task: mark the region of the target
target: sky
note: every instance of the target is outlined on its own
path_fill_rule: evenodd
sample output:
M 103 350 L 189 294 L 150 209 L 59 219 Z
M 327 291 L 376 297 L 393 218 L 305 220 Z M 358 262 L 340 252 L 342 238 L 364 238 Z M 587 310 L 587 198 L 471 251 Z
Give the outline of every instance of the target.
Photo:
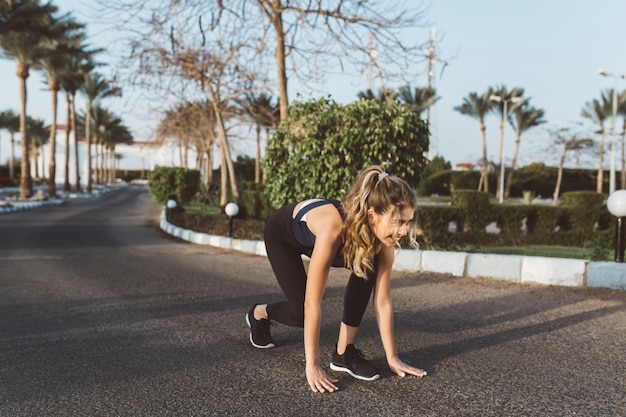
M 478 162 L 481 156 L 481 135 L 477 121 L 454 110 L 472 92 L 482 94 L 490 87 L 522 87 L 530 104 L 545 111 L 546 124 L 530 130 L 522 137 L 518 167 L 536 161 L 556 166 L 559 150 L 549 146 L 548 129 L 571 127 L 586 120 L 579 115 L 586 102 L 599 97 L 603 90 L 613 88 L 616 83 L 619 91 L 626 89 L 626 80 L 619 78 L 626 70 L 626 0 L 536 0 L 514 1 L 490 0 L 435 0 L 425 3 L 414 0 L 408 0 L 407 4 L 426 5 L 424 28 L 411 30 L 406 36 L 423 43 L 428 40 L 431 29 L 436 29 L 439 62 L 435 67 L 434 85 L 440 98 L 431 111 L 432 141 L 435 152 L 453 164 Z M 290 86 L 291 100 L 298 93 L 304 96 L 330 96 L 339 102 L 352 102 L 367 83 L 364 74 L 355 74 L 326 79 L 322 91 L 312 92 Z M 121 115 L 138 140 L 149 140 L 157 122 L 136 111 L 141 105 L 127 97 L 113 103 L 112 111 Z M 19 109 L 19 93 L 14 62 L 0 59 L 0 110 Z M 50 96 L 40 75 L 34 73 L 28 80 L 28 115 L 50 121 Z M 72 11 L 77 20 L 85 22 L 94 43 L 104 35 L 91 13 L 84 13 L 84 6 L 93 0 L 55 0 L 55 4 L 64 12 Z M 500 142 L 499 117 L 494 113 L 486 118 L 488 155 L 493 161 L 498 161 Z M 0 163 L 4 163 L 9 154 L 7 132 L 0 131 Z M 513 151 L 514 132 L 509 128 L 506 133 L 505 158 L 510 161 Z M 618 78 L 601 76 L 596 72 L 601 68 L 615 74 Z M 413 86 L 427 86 L 425 67 L 424 73 Z M 64 113 L 60 112 L 59 123 L 64 123 Z M 594 164 L 589 162 L 578 160 L 578 164 Z M 592 130 L 586 122 L 586 127 L 575 128 Z

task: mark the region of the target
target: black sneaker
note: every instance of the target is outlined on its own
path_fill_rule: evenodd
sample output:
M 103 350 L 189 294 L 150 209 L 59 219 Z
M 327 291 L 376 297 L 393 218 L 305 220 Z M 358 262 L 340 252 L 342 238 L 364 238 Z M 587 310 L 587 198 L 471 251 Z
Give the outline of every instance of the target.
M 331 370 L 346 372 L 355 378 L 369 381 L 378 379 L 380 376 L 376 370 L 365 358 L 359 349 L 356 348 L 353 344 L 349 344 L 346 348 L 346 350 L 343 355 L 339 355 L 335 349 L 330 366 Z
M 258 320 L 254 318 L 254 310 L 257 304 L 254 304 L 246 315 L 246 321 L 250 329 L 250 341 L 253 346 L 257 348 L 261 348 L 263 349 L 276 347 L 270 333 L 270 321 L 267 319 L 262 319 Z

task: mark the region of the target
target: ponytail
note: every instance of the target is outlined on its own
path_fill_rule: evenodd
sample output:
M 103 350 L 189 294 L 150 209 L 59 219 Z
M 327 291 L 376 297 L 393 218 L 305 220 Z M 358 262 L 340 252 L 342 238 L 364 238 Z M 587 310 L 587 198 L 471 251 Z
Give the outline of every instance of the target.
M 371 207 L 377 214 L 384 214 L 391 210 L 398 214 L 406 207 L 417 209 L 417 199 L 415 193 L 405 181 L 395 176 L 391 176 L 379 166 L 370 166 L 359 175 L 341 203 L 345 217 L 342 235 L 343 241 L 343 256 L 347 267 L 360 277 L 367 278 L 367 273 L 374 270 L 374 257 L 382 248 L 382 244 L 377 238 L 370 227 L 368 219 L 368 211 Z M 409 237 L 411 243 L 415 243 L 415 227 L 409 227 Z

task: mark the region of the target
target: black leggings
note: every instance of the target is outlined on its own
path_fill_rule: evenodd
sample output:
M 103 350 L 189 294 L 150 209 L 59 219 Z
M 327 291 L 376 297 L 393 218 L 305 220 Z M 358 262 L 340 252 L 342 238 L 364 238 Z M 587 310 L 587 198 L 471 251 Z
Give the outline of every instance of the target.
M 267 305 L 267 313 L 270 319 L 289 326 L 304 327 L 304 305 L 307 276 L 301 256 L 303 254 L 310 257 L 312 253 L 312 248 L 304 246 L 297 241 L 293 232 L 292 223 L 292 215 L 295 204 L 289 204 L 276 211 L 266 222 L 264 233 L 267 255 L 279 284 L 288 301 L 274 303 Z M 368 274 L 368 280 L 359 277 L 352 273 L 345 290 L 342 322 L 349 326 L 358 327 L 360 324 L 370 298 L 376 278 L 376 272 Z M 374 260 L 374 268 L 376 271 L 378 264 L 378 259 Z M 344 266 L 334 262 L 332 266 Z

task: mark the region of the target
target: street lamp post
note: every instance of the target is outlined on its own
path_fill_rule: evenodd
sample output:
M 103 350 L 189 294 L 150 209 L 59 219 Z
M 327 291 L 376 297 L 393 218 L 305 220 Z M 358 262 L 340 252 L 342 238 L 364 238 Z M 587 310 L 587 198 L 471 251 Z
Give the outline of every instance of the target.
M 613 193 L 616 189 L 615 155 L 615 123 L 618 103 L 617 102 L 617 88 L 618 78 L 625 78 L 626 74 L 619 76 L 616 75 L 603 69 L 599 69 L 597 72 L 603 76 L 609 76 L 614 78 L 614 87 L 612 93 L 612 106 L 611 125 L 610 129 L 611 133 L 610 162 L 609 194 Z
M 232 202 L 228 203 L 225 207 L 225 212 L 229 218 L 229 220 L 228 237 L 232 237 L 233 223 L 234 216 L 236 216 L 239 212 L 239 207 L 236 203 Z
M 622 190 L 618 190 L 610 194 L 607 200 L 607 208 L 612 215 L 616 216 L 615 243 L 615 262 L 623 262 L 624 260 L 625 237 L 626 231 L 626 190 Z
M 505 171 L 504 164 L 505 129 L 506 127 L 505 123 L 507 119 L 507 105 L 509 102 L 514 103 L 519 103 L 525 100 L 521 97 L 516 97 L 504 98 L 494 94 L 493 94 L 488 98 L 491 100 L 499 103 L 503 103 L 502 119 L 501 124 L 501 132 L 500 155 L 500 170 L 499 203 L 503 204 L 504 198 L 504 175 Z

